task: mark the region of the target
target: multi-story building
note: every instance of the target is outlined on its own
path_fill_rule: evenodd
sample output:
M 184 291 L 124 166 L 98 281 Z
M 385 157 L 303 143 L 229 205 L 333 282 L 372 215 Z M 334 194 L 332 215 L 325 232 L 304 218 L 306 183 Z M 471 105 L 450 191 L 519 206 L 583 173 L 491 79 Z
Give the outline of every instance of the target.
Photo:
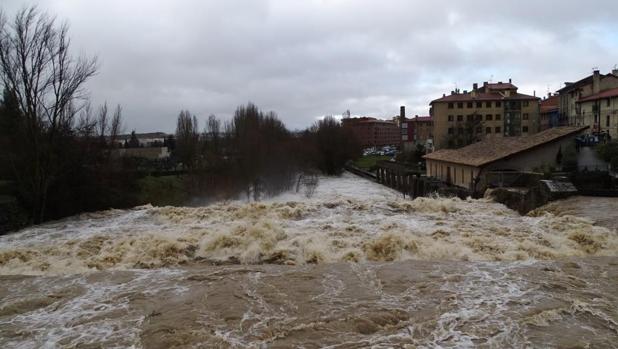
M 406 118 L 405 110 L 405 106 L 400 106 L 400 115 L 395 117 L 396 120 L 401 132 L 401 149 L 405 151 L 412 151 L 416 149 L 418 145 L 424 146 L 426 151 L 430 152 L 433 151 L 433 119 L 429 116 L 420 116 L 416 115 L 412 118 Z
M 485 138 L 512 136 L 525 136 L 538 132 L 539 124 L 539 104 L 540 98 L 519 93 L 517 86 L 513 85 L 510 79 L 508 83 L 485 83 L 480 87 L 475 83 L 471 91 L 452 91 L 450 95 L 434 100 L 430 103 L 431 107 L 430 112 L 433 122 L 434 149 L 461 147 L 481 140 Z
M 611 89 L 618 88 L 618 70 L 614 69 L 611 73 L 601 75 L 599 70 L 594 70 L 593 74 L 576 82 L 566 82 L 564 87 L 558 91 L 560 97 L 560 101 L 559 105 L 561 118 L 567 120 L 569 125 L 584 126 L 591 126 L 588 130 L 595 133 L 593 126 L 593 118 L 586 117 L 581 109 L 582 104 L 578 104 L 578 101 Z
M 343 126 L 349 128 L 363 147 L 371 147 L 391 145 L 400 145 L 400 130 L 395 122 L 368 117 L 361 117 L 359 118 L 343 118 L 342 121 Z
M 422 145 L 430 151 L 433 147 L 433 120 L 431 116 L 420 116 L 416 115 L 412 118 L 405 118 L 401 121 L 402 139 L 402 148 L 407 151 L 415 149 L 417 145 Z
M 540 112 L 539 131 L 541 131 L 558 126 L 562 125 L 566 125 L 566 122 L 561 124 L 559 109 L 559 95 L 553 95 L 549 93 L 548 97 L 543 99 L 540 103 Z
M 618 136 L 618 88 L 613 88 L 582 98 L 577 101 L 576 108 L 580 113 L 580 118 L 584 126 L 590 126 L 591 132 L 601 134 L 609 134 L 611 138 L 616 139 Z

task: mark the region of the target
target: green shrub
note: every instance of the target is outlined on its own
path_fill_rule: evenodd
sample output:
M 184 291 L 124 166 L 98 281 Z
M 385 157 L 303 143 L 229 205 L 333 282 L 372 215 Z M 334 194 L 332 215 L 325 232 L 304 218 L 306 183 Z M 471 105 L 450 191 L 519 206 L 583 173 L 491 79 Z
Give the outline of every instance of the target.
M 604 144 L 598 145 L 596 148 L 597 153 L 601 159 L 607 162 L 611 162 L 612 158 L 618 157 L 618 142 L 614 141 L 615 142 L 611 142 Z

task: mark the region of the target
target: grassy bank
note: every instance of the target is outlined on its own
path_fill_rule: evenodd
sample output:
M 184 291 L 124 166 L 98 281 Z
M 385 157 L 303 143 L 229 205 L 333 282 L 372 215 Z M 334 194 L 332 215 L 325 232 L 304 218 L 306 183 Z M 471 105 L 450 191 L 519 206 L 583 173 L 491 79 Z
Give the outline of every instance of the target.
M 368 171 L 374 171 L 378 161 L 383 161 L 390 160 L 391 156 L 370 155 L 361 157 L 353 162 L 355 166 Z
M 174 175 L 168 176 L 147 176 L 138 180 L 139 192 L 139 201 L 144 204 L 149 203 L 156 206 L 177 205 L 183 205 L 186 201 L 189 195 L 186 191 L 182 176 Z

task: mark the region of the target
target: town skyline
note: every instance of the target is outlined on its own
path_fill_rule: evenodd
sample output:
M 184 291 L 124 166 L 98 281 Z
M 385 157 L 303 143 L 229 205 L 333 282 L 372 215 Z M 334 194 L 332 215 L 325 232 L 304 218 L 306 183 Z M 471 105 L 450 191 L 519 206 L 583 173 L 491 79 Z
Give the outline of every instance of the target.
M 494 4 L 489 8 L 484 0 L 465 5 L 445 2 L 438 6 L 396 1 L 381 3 L 339 1 L 335 2 L 311 1 L 293 5 L 280 1 L 264 1 L 245 3 L 190 2 L 177 5 L 170 2 L 91 2 L 33 1 L 26 3 L 10 0 L 2 6 L 9 17 L 25 5 L 32 4 L 68 23 L 75 53 L 99 56 L 100 73 L 87 84 L 93 104 L 121 104 L 125 115 L 125 131 L 136 130 L 140 132 L 173 131 L 179 110 L 189 109 L 203 123 L 210 113 L 227 120 L 238 105 L 251 101 L 265 110 L 274 110 L 290 129 L 303 129 L 323 115 L 339 115 L 349 109 L 353 115 L 388 118 L 397 115 L 399 106 L 406 105 L 409 115 L 428 115 L 430 101 L 456 88 L 464 90 L 477 83 L 513 80 L 521 92 L 542 97 L 563 87 L 564 81 L 575 81 L 589 75 L 595 67 L 606 73 L 617 64 L 606 57 L 618 57 L 618 27 L 610 16 L 618 10 L 618 3 L 597 1 L 599 11 L 593 6 L 582 8 L 562 2 L 557 6 L 547 3 Z

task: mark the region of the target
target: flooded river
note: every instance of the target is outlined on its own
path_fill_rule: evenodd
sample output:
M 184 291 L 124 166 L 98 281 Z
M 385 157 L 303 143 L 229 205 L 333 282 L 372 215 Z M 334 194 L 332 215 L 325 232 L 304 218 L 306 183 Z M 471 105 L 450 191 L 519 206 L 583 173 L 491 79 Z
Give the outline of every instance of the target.
M 614 220 L 615 199 L 573 198 L 522 217 L 502 205 L 488 201 L 435 198 L 403 199 L 399 193 L 347 174 L 340 178 L 322 178 L 313 198 L 291 192 L 260 203 L 226 202 L 198 208 L 143 207 L 86 214 L 0 237 L 0 348 L 15 348 L 385 348 L 534 347 L 577 348 L 618 347 L 618 237 Z M 582 205 L 596 206 L 589 215 Z

